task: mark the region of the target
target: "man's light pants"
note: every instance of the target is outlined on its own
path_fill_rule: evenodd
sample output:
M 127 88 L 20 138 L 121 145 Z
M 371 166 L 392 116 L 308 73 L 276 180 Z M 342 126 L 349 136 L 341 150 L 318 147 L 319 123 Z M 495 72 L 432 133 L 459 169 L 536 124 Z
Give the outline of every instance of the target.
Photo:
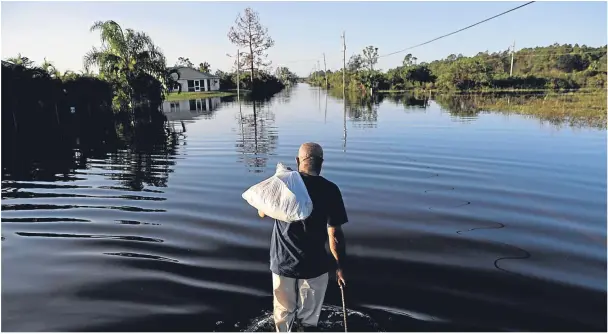
M 294 322 L 297 319 L 299 323 L 306 327 L 312 326 L 316 327 L 319 319 L 328 283 L 328 274 L 326 273 L 318 277 L 310 279 L 297 279 L 280 276 L 273 273 L 273 283 L 274 307 L 273 314 L 277 332 L 287 332 L 292 330 Z

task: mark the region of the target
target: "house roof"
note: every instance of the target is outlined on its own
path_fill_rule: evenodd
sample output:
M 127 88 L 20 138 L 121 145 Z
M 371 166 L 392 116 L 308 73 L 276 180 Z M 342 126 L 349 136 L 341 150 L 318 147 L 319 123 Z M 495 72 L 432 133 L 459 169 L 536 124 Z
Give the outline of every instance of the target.
M 211 79 L 219 79 L 219 77 L 208 73 L 204 73 L 189 67 L 172 67 L 168 69 L 177 69 L 179 73 L 181 81 L 182 80 L 186 80 Z

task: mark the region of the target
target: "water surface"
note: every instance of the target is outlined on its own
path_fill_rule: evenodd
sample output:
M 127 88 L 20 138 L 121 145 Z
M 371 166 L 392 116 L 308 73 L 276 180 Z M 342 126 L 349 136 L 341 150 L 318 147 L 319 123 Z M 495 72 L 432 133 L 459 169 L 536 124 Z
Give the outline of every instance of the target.
M 164 108 L 170 122 L 164 130 L 111 140 L 79 138 L 51 148 L 40 143 L 3 146 L 2 217 L 2 328 L 9 331 L 87 331 L 91 330 L 184 331 L 242 330 L 271 309 L 271 276 L 268 268 L 271 220 L 257 218 L 257 212 L 240 197 L 244 190 L 272 174 L 279 161 L 295 167 L 294 157 L 301 142 L 314 141 L 323 145 L 325 153 L 324 175 L 341 187 L 350 220 L 344 228 L 351 265 L 348 273 L 347 306 L 370 316 L 386 331 L 513 330 L 606 330 L 606 131 L 555 125 L 516 115 L 456 112 L 425 98 L 384 98 L 363 102 L 351 101 L 346 108 L 341 100 L 321 90 L 302 84 L 263 102 L 237 101 L 233 98 L 186 101 Z M 338 286 L 330 281 L 326 304 L 341 306 Z

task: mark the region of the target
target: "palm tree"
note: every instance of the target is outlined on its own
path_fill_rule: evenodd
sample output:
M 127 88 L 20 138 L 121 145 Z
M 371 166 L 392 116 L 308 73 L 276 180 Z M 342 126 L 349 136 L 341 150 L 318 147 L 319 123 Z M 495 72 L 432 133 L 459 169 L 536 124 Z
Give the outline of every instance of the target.
M 47 58 L 44 58 L 44 60 L 41 66 L 40 67 L 48 73 L 53 78 L 57 79 L 61 79 L 62 76 L 60 71 L 56 69 L 56 67 L 50 62 L 45 59 Z
M 174 79 L 167 70 L 165 57 L 160 49 L 156 46 L 147 34 L 129 29 L 123 30 L 119 24 L 110 20 L 105 22 L 99 21 L 95 22 L 90 29 L 91 33 L 99 30 L 102 43 L 101 49 L 94 48 L 84 56 L 84 68 L 88 71 L 92 65 L 98 67 L 100 76 L 109 80 L 115 85 L 116 101 L 119 106 L 133 108 L 133 101 L 135 93 L 133 89 L 133 83 L 143 76 L 150 76 L 159 81 L 162 85 L 164 91 L 158 93 L 163 96 L 169 86 L 175 86 Z
M 7 59 L 7 61 L 12 63 L 16 65 L 20 65 L 27 68 L 33 67 L 34 62 L 32 61 L 28 58 L 23 56 L 19 53 L 18 53 L 17 57 L 12 57 Z
M 64 81 L 68 79 L 72 79 L 80 77 L 79 76 L 78 74 L 70 70 L 66 70 L 63 74 L 59 74 L 61 75 L 61 80 Z

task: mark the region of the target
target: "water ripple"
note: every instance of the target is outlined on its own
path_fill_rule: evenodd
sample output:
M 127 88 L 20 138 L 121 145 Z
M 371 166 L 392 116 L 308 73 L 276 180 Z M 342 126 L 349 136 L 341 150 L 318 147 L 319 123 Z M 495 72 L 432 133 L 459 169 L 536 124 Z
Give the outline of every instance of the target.
M 35 210 L 59 210 L 78 209 L 82 208 L 105 209 L 136 212 L 166 212 L 166 210 L 160 209 L 146 209 L 137 207 L 129 206 L 98 206 L 76 205 L 62 205 L 28 204 L 8 204 L 6 205 L 2 205 L 2 211 L 12 211 Z
M 25 237 L 32 237 L 55 238 L 73 238 L 96 239 L 111 239 L 131 241 L 150 242 L 160 243 L 164 242 L 162 239 L 142 237 L 138 236 L 130 236 L 108 235 L 95 235 L 73 234 L 45 233 L 22 232 L 15 232 L 15 234 Z

